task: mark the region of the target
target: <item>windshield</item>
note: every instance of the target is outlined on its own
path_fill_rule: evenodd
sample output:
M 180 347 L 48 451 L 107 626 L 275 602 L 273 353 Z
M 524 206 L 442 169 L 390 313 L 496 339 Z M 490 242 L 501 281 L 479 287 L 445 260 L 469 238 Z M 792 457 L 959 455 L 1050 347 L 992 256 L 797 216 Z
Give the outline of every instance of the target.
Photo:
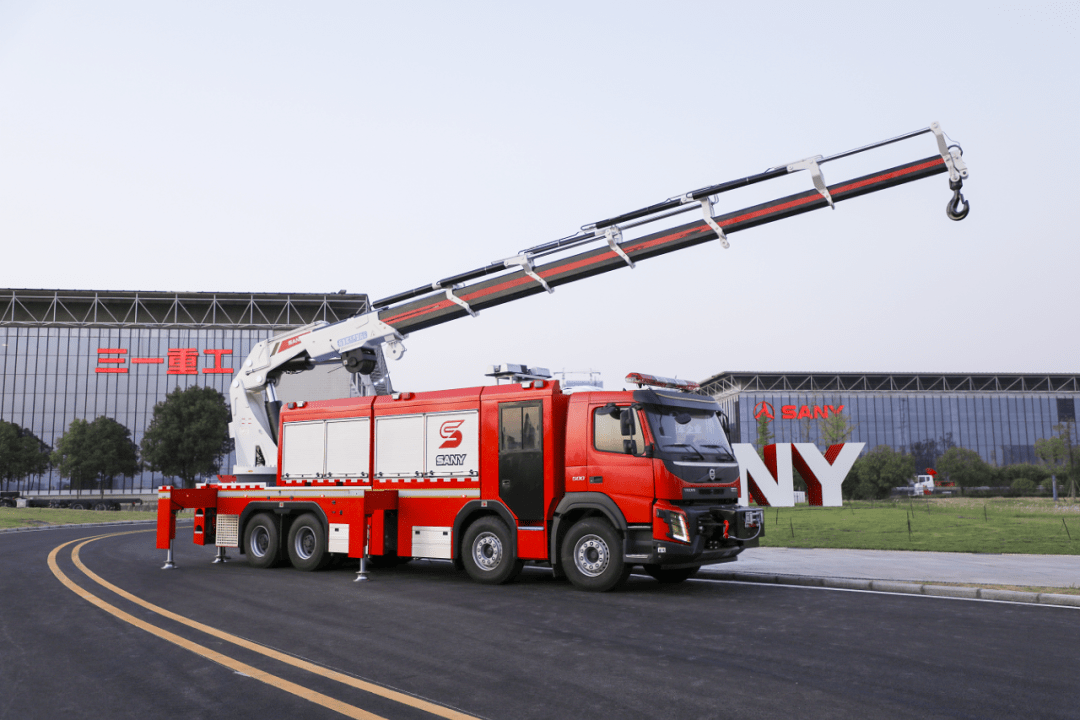
M 692 412 L 681 408 L 651 407 L 645 410 L 654 437 L 660 452 L 671 455 L 679 455 L 680 459 L 712 462 L 719 461 L 729 461 L 734 459 L 730 446 L 716 414 L 712 412 Z

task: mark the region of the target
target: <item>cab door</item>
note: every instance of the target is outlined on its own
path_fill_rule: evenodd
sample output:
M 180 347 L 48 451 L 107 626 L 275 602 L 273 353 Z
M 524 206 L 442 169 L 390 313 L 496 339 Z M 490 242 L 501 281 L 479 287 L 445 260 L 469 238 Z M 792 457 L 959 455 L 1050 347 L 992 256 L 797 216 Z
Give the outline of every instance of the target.
M 651 522 L 651 509 L 654 496 L 654 461 L 644 455 L 646 440 L 642 413 L 635 410 L 635 432 L 633 436 L 622 436 L 619 414 L 621 407 L 612 412 L 612 405 L 591 407 L 589 411 L 589 441 L 587 451 L 587 491 L 603 493 L 616 502 L 629 523 Z M 625 440 L 633 440 L 631 453 L 625 446 Z
M 511 510 L 521 523 L 540 522 L 544 520 L 544 444 L 542 405 L 540 401 L 525 402 L 508 402 L 499 404 L 499 497 Z

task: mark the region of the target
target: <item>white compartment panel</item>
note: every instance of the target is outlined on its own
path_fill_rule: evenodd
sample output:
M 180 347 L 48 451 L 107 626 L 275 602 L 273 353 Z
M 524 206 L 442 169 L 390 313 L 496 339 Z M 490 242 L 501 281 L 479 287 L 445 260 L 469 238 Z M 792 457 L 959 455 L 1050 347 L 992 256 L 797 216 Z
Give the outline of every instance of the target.
M 295 479 L 300 478 L 313 478 L 324 471 L 324 422 L 320 420 L 307 422 L 285 423 L 283 427 L 282 463 L 281 472 L 283 478 Z
M 427 415 L 427 447 L 426 468 L 428 476 L 456 476 L 477 474 L 479 469 L 478 439 L 479 435 L 478 411 L 464 411 L 466 412 L 434 413 Z
M 353 478 L 366 477 L 369 472 L 370 452 L 370 420 L 366 418 L 344 420 L 330 420 L 326 422 L 326 471 L 329 477 L 344 478 Z
M 451 545 L 452 527 L 414 526 L 412 530 L 412 556 L 417 557 L 451 559 Z
M 329 523 L 329 536 L 327 546 L 329 552 L 336 553 L 348 553 L 349 547 L 349 524 L 339 524 Z
M 375 476 L 390 477 L 413 477 L 424 473 L 424 415 L 407 415 L 382 417 L 376 418 L 375 431 Z

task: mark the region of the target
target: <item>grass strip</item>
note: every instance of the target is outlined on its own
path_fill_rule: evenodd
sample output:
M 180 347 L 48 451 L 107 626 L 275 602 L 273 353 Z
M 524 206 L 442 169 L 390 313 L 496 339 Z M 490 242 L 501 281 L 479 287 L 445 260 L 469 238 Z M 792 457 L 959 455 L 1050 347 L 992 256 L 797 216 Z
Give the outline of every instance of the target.
M 763 547 L 862 549 L 984 553 L 1007 553 L 1080 555 L 1080 503 L 1058 502 L 1040 498 L 919 498 L 887 501 L 849 501 L 839 508 L 813 507 L 802 505 L 791 508 L 765 508 L 765 535 L 760 542 Z

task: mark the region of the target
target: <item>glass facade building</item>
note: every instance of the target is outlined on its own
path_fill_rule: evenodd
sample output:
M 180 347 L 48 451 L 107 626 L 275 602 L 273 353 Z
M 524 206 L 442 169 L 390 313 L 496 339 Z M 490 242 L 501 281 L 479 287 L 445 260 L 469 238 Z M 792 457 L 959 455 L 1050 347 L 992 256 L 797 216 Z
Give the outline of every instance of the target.
M 0 419 L 25 427 L 51 447 L 74 420 L 109 416 L 129 429 L 137 445 L 152 419 L 154 407 L 175 387 L 212 386 L 228 398 L 229 385 L 253 346 L 272 335 L 316 321 L 336 322 L 368 309 L 366 295 L 197 293 L 1 290 L 0 295 Z M 297 375 L 284 375 L 277 392 L 282 401 L 349 396 L 351 392 L 351 374 L 336 365 Z M 159 474 L 145 471 L 132 478 L 116 478 L 113 488 L 134 491 L 153 489 L 167 481 Z M 67 483 L 53 470 L 25 481 L 20 489 L 32 492 L 62 489 Z M 226 472 L 235 459 L 229 456 L 221 465 Z
M 867 451 L 881 444 L 916 456 L 918 468 L 933 467 L 938 457 L 951 446 L 976 450 L 984 460 L 994 466 L 1036 462 L 1035 441 L 1057 435 L 1053 426 L 1073 420 L 1073 441 L 1077 441 L 1075 425 L 1080 388 L 1080 375 L 1004 374 L 910 374 L 726 372 L 710 377 L 702 383 L 702 391 L 718 399 L 731 419 L 733 441 L 756 444 L 759 418 L 767 418 L 775 442 L 809 442 L 821 445 L 821 421 L 841 411 L 853 427 L 851 442 L 865 442 Z

